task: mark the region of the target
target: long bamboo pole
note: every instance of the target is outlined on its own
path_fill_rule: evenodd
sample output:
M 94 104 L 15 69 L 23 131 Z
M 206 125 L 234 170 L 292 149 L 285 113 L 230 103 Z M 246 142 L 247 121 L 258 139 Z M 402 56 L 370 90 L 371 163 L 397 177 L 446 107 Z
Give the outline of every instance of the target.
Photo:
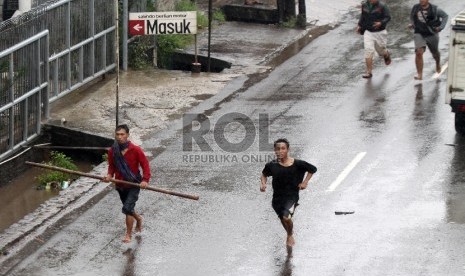
M 33 162 L 25 161 L 26 164 L 42 168 L 47 169 L 64 172 L 65 173 L 71 174 L 97 179 L 103 181 L 104 177 L 102 176 L 81 172 L 53 166 Z M 171 195 L 180 197 L 194 200 L 198 200 L 199 196 L 195 195 L 191 195 L 167 190 L 149 186 L 145 189 L 157 192 Z M 110 182 L 116 183 L 125 184 L 136 187 L 140 187 L 139 184 L 127 181 L 115 179 L 110 179 Z

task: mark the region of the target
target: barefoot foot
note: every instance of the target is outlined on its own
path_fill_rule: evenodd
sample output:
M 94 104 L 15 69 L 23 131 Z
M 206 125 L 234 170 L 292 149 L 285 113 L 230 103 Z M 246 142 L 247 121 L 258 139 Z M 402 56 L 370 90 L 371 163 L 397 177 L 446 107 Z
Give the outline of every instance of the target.
M 122 240 L 124 242 L 122 243 L 127 243 L 131 242 L 131 234 L 128 234 L 128 233 L 124 236 L 126 237 Z
M 416 80 L 422 80 L 422 76 L 418 75 L 415 75 L 414 78 Z

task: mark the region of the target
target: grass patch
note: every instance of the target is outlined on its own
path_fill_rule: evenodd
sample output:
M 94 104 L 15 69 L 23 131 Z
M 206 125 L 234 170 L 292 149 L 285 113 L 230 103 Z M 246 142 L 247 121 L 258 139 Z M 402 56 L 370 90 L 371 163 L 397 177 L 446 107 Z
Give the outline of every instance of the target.
M 226 21 L 225 16 L 222 10 L 215 10 L 212 15 L 212 19 L 220 23 L 222 23 Z
M 290 18 L 286 21 L 280 24 L 282 27 L 289 28 L 295 28 L 297 25 L 297 19 L 296 17 L 292 17 Z
M 67 169 L 72 170 L 78 170 L 77 166 L 74 163 L 71 158 L 67 156 L 63 153 L 55 151 L 51 151 L 51 160 L 44 164 L 48 165 Z M 62 172 L 57 171 L 45 170 L 47 171 L 37 177 L 37 179 L 39 182 L 39 186 L 44 186 L 48 183 L 53 183 L 51 182 L 60 183 L 63 181 L 66 181 L 72 178 L 72 175 Z
M 128 66 L 134 69 L 143 69 L 151 66 L 151 63 L 148 52 L 149 50 L 154 44 L 150 36 L 140 36 L 137 40 L 133 42 L 128 45 Z

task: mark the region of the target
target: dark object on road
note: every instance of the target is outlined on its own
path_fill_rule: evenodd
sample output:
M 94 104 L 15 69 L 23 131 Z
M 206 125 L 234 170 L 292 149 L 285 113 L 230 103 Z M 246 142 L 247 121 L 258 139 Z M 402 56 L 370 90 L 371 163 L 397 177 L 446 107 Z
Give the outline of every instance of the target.
M 52 166 L 47 165 L 43 164 L 26 161 L 26 164 L 47 169 L 54 170 L 76 175 L 97 179 L 102 181 L 104 177 L 87 173 L 80 172 Z M 198 200 L 200 196 L 194 195 L 190 195 L 181 193 L 148 186 L 145 190 L 150 190 L 162 193 L 176 196 L 194 200 Z M 131 186 L 140 187 L 140 185 L 139 184 L 127 181 L 114 179 L 109 180 L 114 183 L 118 183 L 130 185 Z
M 354 211 L 335 211 L 335 215 L 343 215 L 354 214 Z

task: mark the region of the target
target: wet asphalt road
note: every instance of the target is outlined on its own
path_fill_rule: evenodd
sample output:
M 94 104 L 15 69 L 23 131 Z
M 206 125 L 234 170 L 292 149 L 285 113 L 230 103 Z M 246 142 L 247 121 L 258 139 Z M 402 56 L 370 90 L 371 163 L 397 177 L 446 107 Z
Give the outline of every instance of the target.
M 395 59 L 388 68 L 380 60 L 376 62 L 373 80 L 361 79 L 364 69 L 361 37 L 353 33 L 356 14 L 350 14 L 339 27 L 314 41 L 299 53 L 271 72 L 266 79 L 248 88 L 234 93 L 219 104 L 214 104 L 245 80 L 239 79 L 224 91 L 194 108 L 190 113 L 206 113 L 213 129 L 218 119 L 231 119 L 231 112 L 245 114 L 252 122 L 241 124 L 234 122 L 226 126 L 225 135 L 229 142 L 254 141 L 251 146 L 238 152 L 227 152 L 214 140 L 214 129 L 203 136 L 213 151 L 201 151 L 195 143 L 192 151 L 183 150 L 181 121 L 174 122 L 170 130 L 156 134 L 145 142 L 144 147 L 160 153 L 151 163 L 157 186 L 200 195 L 198 202 L 143 191 L 137 206 L 145 218 L 144 233 L 127 246 L 119 242 L 124 233 L 123 218 L 116 192 L 111 193 L 48 241 L 17 266 L 9 275 L 463 275 L 465 271 L 463 253 L 465 249 L 465 140 L 455 134 L 450 107 L 444 104 L 445 76 L 432 81 L 433 61 L 429 52 L 425 56 L 425 81 L 414 82 L 413 44 L 409 32 L 402 28 L 409 22 L 399 19 L 391 25 L 390 48 Z M 272 151 L 260 151 L 258 133 L 264 138 L 268 132 L 270 141 L 285 136 L 291 141 L 291 154 L 315 164 L 319 169 L 310 183 L 309 189 L 301 193 L 301 202 L 294 219 L 296 243 L 292 256 L 286 253 L 284 232 L 271 208 L 271 189 L 264 193 L 259 192 L 259 176 L 265 162 Z M 393 14 L 405 16 L 415 1 L 391 1 Z M 451 15 L 464 8 L 463 4 L 435 1 Z M 258 129 L 260 115 L 269 117 L 269 126 L 253 132 L 245 129 Z M 441 36 L 441 52 L 447 53 L 448 35 L 446 30 Z M 355 212 L 349 215 L 335 215 L 336 211 Z

